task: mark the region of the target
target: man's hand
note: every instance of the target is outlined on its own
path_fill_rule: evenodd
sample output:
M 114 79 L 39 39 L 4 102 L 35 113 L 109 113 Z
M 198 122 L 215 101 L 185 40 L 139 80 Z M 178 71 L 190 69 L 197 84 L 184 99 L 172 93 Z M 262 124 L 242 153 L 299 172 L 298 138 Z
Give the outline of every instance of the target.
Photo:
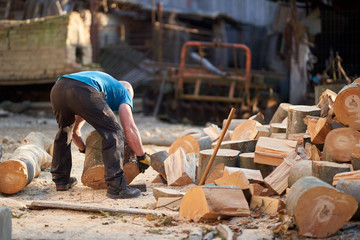
M 146 169 L 150 166 L 151 162 L 150 155 L 146 153 L 142 156 L 137 156 L 137 158 L 139 170 L 142 173 L 144 173 Z

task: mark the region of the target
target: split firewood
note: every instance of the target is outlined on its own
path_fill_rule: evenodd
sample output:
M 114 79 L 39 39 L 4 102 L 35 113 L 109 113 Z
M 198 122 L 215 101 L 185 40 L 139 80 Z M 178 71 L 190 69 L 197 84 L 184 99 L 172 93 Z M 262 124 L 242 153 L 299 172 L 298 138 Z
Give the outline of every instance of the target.
M 360 83 L 351 83 L 342 88 L 339 92 L 335 100 L 334 107 L 334 112 L 338 121 L 345 125 L 360 131 Z
M 246 120 L 238 125 L 234 130 L 231 137 L 231 140 L 251 140 L 255 139 L 258 134 L 258 131 L 257 126 L 261 126 L 262 125 L 258 122 L 254 120 Z
M 288 180 L 291 168 L 295 165 L 297 161 L 301 160 L 301 159 L 295 151 L 294 151 L 284 158 L 282 163 L 275 168 L 273 172 L 268 175 L 264 180 L 266 185 L 270 187 L 273 190 L 279 195 L 280 195 L 285 191 L 288 186 Z
M 184 150 L 180 147 L 175 153 L 170 155 L 164 162 L 165 171 L 168 185 L 171 186 L 184 186 L 195 182 L 196 166 L 196 153 L 190 153 L 186 154 Z
M 358 202 L 358 208 L 355 214 L 353 215 L 352 220 L 360 220 L 360 181 L 358 180 L 340 179 L 339 180 L 336 185 L 336 189 L 347 194 L 351 195 L 356 198 L 356 199 Z
M 239 155 L 240 161 L 239 167 L 243 168 L 260 170 L 262 177 L 264 178 L 270 174 L 273 170 L 273 166 L 264 164 L 255 163 L 254 160 L 254 153 L 252 152 L 250 153 L 242 153 Z
M 270 137 L 270 125 L 261 125 L 263 126 L 258 126 L 256 127 L 258 132 L 258 133 L 255 138 L 257 140 L 261 137 Z
M 192 221 L 198 222 L 208 220 L 216 220 L 220 216 L 236 216 L 240 217 L 245 216 L 250 216 L 250 211 L 249 206 L 247 201 L 242 190 L 237 188 L 223 187 L 214 187 L 196 186 L 198 187 L 193 187 L 187 191 L 181 202 L 179 213 L 180 216 Z
M 249 119 L 232 119 L 229 126 L 228 125 L 228 130 L 231 131 L 232 131 L 241 123 Z M 227 119 L 224 119 L 222 123 L 222 128 L 224 128 L 227 122 Z
M 179 210 L 182 198 L 183 197 L 159 197 L 157 200 L 155 209 L 160 210 L 168 210 L 177 211 Z
M 260 183 L 264 182 L 264 180 L 261 174 L 260 170 L 250 169 L 234 167 L 227 167 L 227 166 L 224 168 L 223 177 L 225 177 L 235 172 L 240 171 L 244 173 L 246 178 L 252 183 Z
M 313 144 L 307 143 L 305 145 L 305 151 L 310 160 L 315 161 L 320 161 L 321 159 L 321 154 L 320 150 Z
M 286 133 L 272 133 L 271 136 L 271 138 L 278 139 L 288 139 L 286 137 Z
M 18 192 L 25 188 L 34 178 L 38 177 L 41 171 L 47 168 L 51 165 L 52 157 L 48 154 L 44 148 L 46 146 L 50 146 L 53 141 L 46 137 L 42 133 L 38 132 L 31 132 L 25 138 L 23 142 L 7 159 L 3 159 L 0 165 L 0 192 L 7 194 L 13 194 Z
M 257 183 L 254 183 L 250 184 L 250 191 L 252 196 L 256 195 L 257 196 L 261 196 L 259 195 L 263 192 L 264 188 L 263 186 Z
M 284 119 L 288 117 L 288 111 L 290 106 L 292 106 L 291 104 L 287 103 L 280 103 L 280 105 L 278 107 L 271 120 L 270 119 L 270 124 L 275 123 L 282 123 Z
M 329 184 L 332 184 L 334 176 L 338 174 L 338 173 L 342 173 L 351 171 L 351 164 L 347 164 L 343 163 L 341 164 L 332 162 L 324 161 L 313 161 L 312 166 L 312 174 L 315 178 L 316 177 Z
M 360 170 L 360 143 L 355 145 L 351 156 L 352 158 L 351 162 L 354 170 Z
M 168 151 L 158 151 L 158 152 L 151 154 L 151 167 L 156 171 L 166 180 L 166 175 L 165 171 L 164 162 L 169 156 L 170 155 L 166 152 Z
M 297 145 L 298 145 L 296 141 L 270 138 L 262 137 L 258 139 L 258 141 L 256 146 L 254 158 L 254 162 L 257 163 L 270 165 L 277 166 L 283 161 L 284 157 L 288 156 L 291 152 L 297 151 Z
M 229 166 L 234 167 L 239 166 L 239 160 L 238 156 L 240 152 L 236 150 L 228 149 L 218 149 L 218 151 L 213 161 L 212 166 L 209 171 L 211 171 L 216 165 L 220 163 L 224 163 L 225 166 Z M 200 151 L 197 171 L 196 178 L 197 185 L 200 181 L 212 156 L 214 151 L 214 149 L 208 149 Z
M 205 185 L 208 184 L 214 183 L 215 180 L 222 177 L 223 175 L 225 166 L 224 163 L 219 163 L 221 164 L 217 164 L 208 175 L 205 181 Z
M 246 176 L 244 172 L 240 171 L 237 171 L 230 174 L 224 175 L 220 178 L 219 178 L 214 181 L 217 186 L 234 186 L 239 188 L 243 190 L 248 189 L 250 189 L 250 183 Z
M 152 188 L 154 197 L 157 201 L 160 197 L 172 197 L 176 198 L 183 197 L 185 194 L 179 191 L 173 189 L 158 187 L 159 188 Z
M 286 133 L 287 124 L 285 123 L 274 123 L 270 124 L 270 134 L 272 135 L 274 133 Z
M 328 122 L 326 118 L 322 118 L 308 117 L 307 132 L 311 137 L 311 142 L 317 144 L 323 144 L 327 135 L 332 129 L 331 125 Z
M 285 209 L 285 202 L 277 198 L 268 197 L 262 196 L 257 196 L 255 195 L 251 197 L 250 208 L 251 209 L 254 211 L 270 214 L 275 214 L 284 209 Z
M 339 162 L 349 162 L 353 159 L 351 154 L 355 151 L 356 153 L 356 145 L 360 143 L 360 133 L 352 128 L 339 128 L 331 131 L 327 134 L 324 145 L 322 157 L 322 160 L 328 161 Z
M 308 115 L 315 116 L 320 116 L 320 110 L 318 107 L 314 106 L 296 105 L 292 105 L 294 106 L 289 107 L 288 118 L 286 135 L 288 139 L 289 134 L 305 133 L 307 129 L 307 127 L 304 122 L 304 118 Z
M 173 154 L 181 147 L 184 151 L 186 153 L 199 153 L 201 150 L 206 149 L 210 149 L 211 147 L 212 141 L 210 137 L 206 135 L 207 136 L 199 136 L 201 137 L 194 135 L 185 135 L 175 140 L 171 145 L 168 151 L 169 155 Z
M 212 141 L 213 142 L 219 139 L 219 138 L 221 134 L 221 130 L 217 125 L 213 124 L 211 124 L 211 125 L 203 129 L 203 132 L 207 134 L 210 138 Z
M 152 181 L 151 183 L 158 183 L 167 184 L 166 178 L 165 180 L 159 173 Z
M 303 177 L 296 182 L 292 187 L 286 199 L 286 206 L 287 214 L 295 219 L 299 231 L 299 235 L 308 237 L 321 238 L 325 238 L 337 232 L 355 213 L 358 205 L 357 200 L 351 195 L 343 193 L 321 180 L 315 177 Z
M 100 134 L 95 130 L 87 135 L 86 141 L 86 145 L 84 165 L 82 174 L 81 179 L 83 185 L 96 189 L 106 189 L 107 187 L 105 180 L 104 173 L 105 169 L 103 161 L 102 150 L 102 138 Z M 136 162 L 136 156 L 135 154 L 126 142 L 124 145 L 124 159 L 122 168 L 123 168 L 125 179 L 129 185 L 135 177 L 140 173 L 139 170 L 138 165 Z
M 323 117 L 332 116 L 334 103 L 337 96 L 337 94 L 331 90 L 330 89 L 326 89 L 321 95 L 319 98 L 319 101 L 317 105 L 321 110 L 321 112 L 320 116 Z
M 294 164 L 290 170 L 288 180 L 288 186 L 291 187 L 295 182 L 303 177 L 308 176 L 312 176 L 312 161 L 310 160 L 299 160 Z
M 334 174 L 332 185 L 335 186 L 336 186 L 339 180 L 341 179 L 355 181 L 360 181 L 360 170 L 356 170 L 358 171 L 351 171 L 339 173 L 335 175 Z
M 231 149 L 239 151 L 242 153 L 250 152 L 254 152 L 257 141 L 258 140 L 235 140 L 231 141 L 225 141 L 221 142 L 220 148 L 223 149 Z M 216 144 L 214 142 L 211 146 L 211 148 L 215 148 L 216 146 Z

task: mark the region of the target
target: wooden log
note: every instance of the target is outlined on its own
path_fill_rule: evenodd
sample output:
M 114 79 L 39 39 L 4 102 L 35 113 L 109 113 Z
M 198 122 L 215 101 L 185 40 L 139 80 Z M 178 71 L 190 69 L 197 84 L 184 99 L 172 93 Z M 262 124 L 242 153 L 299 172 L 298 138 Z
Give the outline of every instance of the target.
M 315 122 L 313 118 L 309 123 L 307 129 L 307 133 L 310 134 L 311 138 L 311 142 L 317 144 L 323 144 L 327 135 L 332 129 L 331 125 L 328 122 L 326 118 L 319 118 L 315 120 L 317 121 Z
M 336 185 L 336 189 L 344 193 L 351 195 L 356 198 L 356 199 L 358 202 L 358 207 L 356 212 L 351 219 L 354 220 L 360 220 L 360 181 L 358 180 L 339 179 L 339 180 Z
M 231 140 L 251 140 L 255 139 L 258 133 L 258 131 L 257 126 L 261 126 L 262 125 L 258 122 L 254 120 L 246 120 L 238 125 L 234 130 L 231 137 Z
M 321 155 L 322 155 L 320 151 L 316 146 L 316 145 L 308 143 L 306 143 L 305 147 L 305 151 L 308 156 L 310 160 L 315 161 L 320 161 L 321 159 Z
M 224 177 L 229 175 L 235 172 L 240 171 L 244 173 L 246 178 L 248 179 L 250 183 L 260 183 L 264 182 L 264 180 L 259 170 L 243 168 L 233 167 L 225 167 L 224 170 L 223 175 Z
M 288 156 L 291 152 L 297 151 L 297 142 L 295 141 L 271 138 L 261 137 L 258 141 L 256 146 L 254 158 L 254 162 L 257 163 L 269 165 L 278 166 L 283 161 L 284 157 Z
M 195 153 L 186 154 L 184 150 L 180 147 L 175 153 L 170 155 L 164 162 L 164 166 L 167 179 L 168 186 L 184 186 L 195 182 L 196 166 L 196 158 Z
M 335 100 L 334 107 L 334 112 L 338 121 L 345 125 L 360 131 L 360 83 L 353 83 L 345 86 L 340 90 Z
M 332 130 L 328 133 L 325 140 L 323 152 L 322 156 L 322 160 L 327 161 L 340 162 L 349 162 L 353 159 L 352 156 L 353 151 L 356 149 L 356 145 L 360 142 L 360 133 L 354 129 L 350 128 L 340 128 Z
M 239 166 L 239 160 L 238 156 L 240 152 L 235 150 L 229 149 L 219 149 L 216 156 L 215 157 L 212 166 L 209 171 L 211 171 L 217 164 L 224 163 L 225 166 L 233 166 L 231 167 Z M 201 181 L 200 180 L 204 173 L 208 163 L 214 151 L 214 149 L 208 149 L 200 151 L 199 155 L 199 159 L 196 177 L 196 182 L 197 184 Z
M 259 196 L 260 196 L 260 195 L 264 189 L 265 188 L 261 185 L 257 183 L 254 183 L 250 184 L 250 192 L 252 196 L 254 195 Z
M 166 175 L 165 171 L 164 162 L 169 156 L 168 152 L 166 151 L 159 151 L 155 153 L 154 153 L 150 156 L 151 160 L 151 167 L 156 171 L 166 180 Z
M 87 135 L 86 141 L 86 145 L 84 165 L 82 174 L 81 179 L 83 185 L 96 189 L 106 189 L 107 187 L 105 180 L 104 173 L 104 166 L 102 154 L 102 138 L 100 134 L 95 130 Z M 127 183 L 130 184 L 135 177 L 140 173 L 136 162 L 136 156 L 129 146 L 130 145 L 125 144 L 124 149 L 124 161 L 122 166 Z
M 220 146 L 220 149 L 231 149 L 239 151 L 242 153 L 253 152 L 255 151 L 255 147 L 257 142 L 257 140 L 234 140 L 230 141 L 223 141 Z M 214 142 L 211 146 L 212 149 L 215 148 L 216 144 Z
M 254 160 L 254 153 L 242 153 L 239 155 L 240 161 L 239 167 L 243 168 L 260 170 L 262 177 L 264 178 L 270 174 L 273 170 L 273 166 L 264 164 L 255 163 Z
M 210 138 L 212 141 L 213 142 L 219 139 L 219 138 L 221 134 L 221 130 L 217 125 L 213 124 L 211 124 L 211 125 L 203 129 L 203 132 L 207 134 Z
M 254 211 L 270 214 L 275 214 L 284 209 L 285 209 L 285 203 L 281 200 L 277 198 L 268 197 L 262 196 L 257 196 L 255 195 L 251 197 L 250 208 L 251 209 Z
M 192 188 L 188 190 L 182 200 L 179 212 L 179 216 L 183 217 L 189 220 L 197 222 L 208 220 L 216 220 L 220 216 L 249 216 L 250 214 L 248 203 L 241 189 L 228 188 L 218 187 L 212 187 L 198 186 Z
M 257 126 L 256 128 L 258 132 L 258 133 L 255 138 L 257 140 L 261 137 L 270 137 L 270 125 L 265 125 L 261 126 Z
M 312 175 L 331 185 L 333 183 L 333 179 L 336 174 L 350 171 L 351 165 L 349 164 L 340 164 L 332 162 L 324 161 L 313 161 L 312 166 Z
M 172 189 L 159 187 L 157 188 L 153 188 L 153 194 L 155 199 L 157 200 L 161 197 L 183 197 L 185 194 L 179 191 Z
M 3 159 L 0 165 L 0 192 L 7 194 L 13 194 L 18 192 L 25 188 L 34 178 L 38 177 L 41 171 L 47 168 L 51 165 L 52 157 L 47 153 L 43 147 L 43 145 L 39 145 L 41 141 L 42 134 L 38 134 L 32 132 L 24 138 L 27 139 L 33 139 L 29 143 L 25 142 L 17 148 L 15 150 L 7 159 Z M 40 139 L 36 139 L 37 136 L 40 136 Z
M 167 184 L 167 182 L 159 173 L 152 181 L 151 183 L 156 183 Z
M 291 104 L 287 103 L 280 103 L 280 104 L 277 109 L 272 118 L 270 121 L 270 124 L 275 123 L 282 123 L 283 120 L 288 117 L 288 111 L 290 106 L 292 106 Z
M 273 123 L 271 124 L 270 125 L 270 134 L 277 133 L 286 133 L 287 124 L 285 123 Z
M 182 198 L 183 197 L 161 197 L 157 199 L 156 205 L 155 209 L 160 210 L 166 210 L 177 211 L 179 210 Z
M 237 171 L 226 175 L 224 175 L 220 178 L 219 178 L 214 181 L 217 186 L 234 186 L 239 188 L 243 190 L 248 189 L 250 189 L 250 183 L 248 179 L 246 177 L 244 172 L 240 171 Z
M 308 237 L 325 238 L 335 233 L 351 218 L 356 211 L 357 207 L 357 201 L 353 196 L 340 192 L 330 185 L 315 177 L 303 177 L 296 182 L 292 187 L 286 199 L 286 206 L 287 214 L 295 219 L 299 231 L 299 235 Z
M 212 170 L 207 177 L 204 185 L 214 183 L 216 179 L 221 178 L 223 175 L 224 171 L 224 167 L 225 167 L 224 163 L 219 163 L 221 164 L 217 164 Z
M 197 137 L 192 135 L 185 135 L 175 140 L 171 145 L 168 151 L 169 155 L 174 154 L 180 147 L 183 148 L 184 152 L 187 153 L 199 153 L 201 150 L 206 149 L 210 149 L 211 147 L 212 142 L 210 137 L 208 136 Z
M 321 109 L 321 115 L 319 116 L 323 117 L 332 116 L 334 103 L 337 96 L 337 94 L 331 90 L 329 89 L 325 89 L 327 90 L 323 91 L 319 98 L 319 100 L 317 106 L 318 107 Z
M 295 165 L 298 160 L 302 159 L 297 155 L 296 151 L 289 154 L 289 155 L 285 157 L 283 162 L 278 166 L 275 168 L 273 172 L 268 175 L 264 180 L 266 185 L 268 186 L 279 195 L 280 195 L 285 191 L 288 186 L 288 180 L 291 168 Z
M 312 176 L 312 161 L 310 160 L 299 160 L 294 164 L 290 170 L 289 175 L 288 182 L 288 186 L 291 187 L 295 182 L 303 177 L 308 176 Z
M 249 119 L 232 119 L 228 127 L 229 132 L 230 131 L 233 131 L 239 124 Z M 222 128 L 224 128 L 228 120 L 229 119 L 224 119 L 222 123 Z
M 321 111 L 318 107 L 314 106 L 296 105 L 289 107 L 288 118 L 286 135 L 288 139 L 289 134 L 304 133 L 305 133 L 307 128 L 307 127 L 304 122 L 304 118 L 308 115 L 315 116 L 320 116 Z
M 53 144 L 53 139 L 52 139 L 49 137 L 40 132 L 31 132 L 24 138 L 22 143 L 24 144 L 28 143 L 29 144 L 34 144 L 39 146 L 43 148 L 46 152 L 50 154 L 50 150 Z
M 337 173 L 333 178 L 332 186 L 336 186 L 339 180 L 341 179 L 355 181 L 360 181 L 360 170 L 356 170 L 358 171 L 352 171 Z

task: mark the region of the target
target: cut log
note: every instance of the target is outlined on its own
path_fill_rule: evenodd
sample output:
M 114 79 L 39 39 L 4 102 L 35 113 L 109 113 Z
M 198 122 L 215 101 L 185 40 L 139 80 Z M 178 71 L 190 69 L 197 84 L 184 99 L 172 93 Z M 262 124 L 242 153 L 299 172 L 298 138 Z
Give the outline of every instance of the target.
M 360 220 L 360 181 L 358 180 L 339 179 L 339 180 L 336 185 L 336 189 L 344 193 L 351 195 L 356 198 L 356 199 L 358 202 L 358 207 L 356 213 L 353 215 L 352 220 Z
M 250 204 L 250 209 L 252 209 L 254 211 L 261 212 L 269 214 L 275 214 L 282 210 L 283 209 L 285 209 L 285 204 L 282 200 L 275 198 L 268 197 L 262 196 L 258 196 L 254 195 L 256 196 L 252 196 Z
M 217 164 L 224 163 L 225 166 L 229 166 L 234 167 L 239 166 L 239 160 L 238 156 L 240 152 L 236 150 L 228 149 L 219 149 L 213 161 L 212 167 L 210 168 L 209 173 Z M 204 150 L 200 151 L 199 155 L 199 159 L 196 178 L 196 183 L 198 184 L 204 173 L 209 161 L 212 156 L 214 149 L 206 149 L 208 150 Z
M 280 103 L 280 104 L 277 109 L 272 118 L 270 121 L 270 124 L 275 123 L 282 123 L 283 120 L 288 117 L 288 111 L 290 106 L 292 106 L 291 104 L 287 103 Z
M 213 142 L 219 139 L 219 138 L 221 134 L 221 130 L 217 125 L 213 124 L 210 125 L 210 126 L 203 129 L 203 132 L 207 134 L 209 136 L 212 141 Z
M 251 140 L 255 139 L 258 133 L 257 126 L 261 126 L 262 125 L 258 122 L 254 120 L 246 120 L 238 125 L 234 130 L 231 137 L 231 140 Z
M 284 160 L 280 165 L 276 167 L 274 171 L 267 176 L 264 180 L 266 185 L 268 186 L 279 195 L 280 195 L 285 191 L 288 186 L 288 180 L 291 168 L 295 165 L 297 161 L 301 159 L 297 154 L 296 152 L 291 152 L 288 156 L 284 158 Z
M 166 152 L 168 151 L 160 151 L 151 155 L 151 167 L 156 171 L 166 180 L 166 175 L 164 166 L 164 162 L 169 156 L 170 155 Z
M 168 210 L 177 211 L 179 210 L 182 198 L 183 197 L 161 197 L 157 199 L 156 208 L 158 210 Z
M 25 142 L 16 149 L 8 158 L 3 160 L 0 164 L 0 192 L 7 194 L 13 194 L 18 192 L 25 188 L 34 178 L 38 177 L 41 171 L 47 168 L 51 165 L 52 157 L 45 151 L 44 146 L 41 141 L 42 133 L 35 133 L 32 132 L 24 138 L 32 141 Z M 41 137 L 37 140 L 37 135 Z
M 289 107 L 288 118 L 286 135 L 287 139 L 290 134 L 302 133 L 306 133 L 307 127 L 304 122 L 304 118 L 308 115 L 315 116 L 320 116 L 321 111 L 318 107 L 314 106 L 296 105 Z
M 250 120 L 254 120 L 260 123 L 261 124 L 265 124 L 265 118 L 264 114 L 263 114 L 260 112 L 259 112 L 254 115 L 248 118 Z
M 224 177 L 229 175 L 235 172 L 240 171 L 244 173 L 246 178 L 252 183 L 260 183 L 264 182 L 264 180 L 261 174 L 260 170 L 249 169 L 245 168 L 231 167 L 225 167 L 224 170 L 223 175 Z
M 167 182 L 159 173 L 152 181 L 151 183 L 158 183 L 167 184 Z
M 179 216 L 183 217 L 189 220 L 197 222 L 208 220 L 216 220 L 220 216 L 249 216 L 250 214 L 248 203 L 241 189 L 228 188 L 218 187 L 199 187 L 194 187 L 188 190 L 182 200 L 179 212 Z
M 273 123 L 271 124 L 270 125 L 270 134 L 277 133 L 286 133 L 287 124 L 285 123 Z
M 341 179 L 355 181 L 360 181 L 360 170 L 356 170 L 358 171 L 351 171 L 339 173 L 334 176 L 333 179 L 332 185 L 335 186 L 336 186 L 339 180 Z
M 185 135 L 175 140 L 171 145 L 168 151 L 169 155 L 174 154 L 180 147 L 183 148 L 184 152 L 187 153 L 199 153 L 201 150 L 206 149 L 210 149 L 211 147 L 212 142 L 210 137 L 208 136 L 197 137 L 192 135 Z
M 286 133 L 273 133 L 272 135 L 271 133 L 271 138 L 278 139 L 288 139 L 286 137 Z
M 261 185 L 257 183 L 252 183 L 254 184 L 250 184 L 250 191 L 252 196 L 254 195 L 259 196 L 260 196 L 260 195 L 264 189 L 265 188 Z
M 243 168 L 260 170 L 262 177 L 264 178 L 270 174 L 273 170 L 273 166 L 269 165 L 254 163 L 254 153 L 242 153 L 239 155 L 240 161 L 239 167 Z
M 241 171 L 237 171 L 230 174 L 224 175 L 221 178 L 217 179 L 214 181 L 217 186 L 235 186 L 243 190 L 248 189 L 250 189 L 249 180 L 246 178 L 245 174 Z
M 224 172 L 224 167 L 225 167 L 224 163 L 219 163 L 221 164 L 217 164 L 212 170 L 207 177 L 205 182 L 205 186 L 207 184 L 214 183 L 215 180 L 222 177 Z
M 40 132 L 30 132 L 23 140 L 23 144 L 34 144 L 39 146 L 43 148 L 46 152 L 50 154 L 50 150 L 53 144 L 53 139 L 52 139 L 49 137 Z
M 270 125 L 265 125 L 261 126 L 257 126 L 257 128 L 256 126 L 258 133 L 255 138 L 257 140 L 261 137 L 270 137 Z
M 288 156 L 291 152 L 297 151 L 297 142 L 295 141 L 271 138 L 261 137 L 258 141 L 256 146 L 254 158 L 254 162 L 256 163 L 270 165 L 277 166 L 283 161 L 284 157 Z
M 196 164 L 196 158 L 195 153 L 186 154 L 184 150 L 180 147 L 175 153 L 170 155 L 164 162 L 165 171 L 167 179 L 168 186 L 184 186 L 195 182 Z
M 291 187 L 295 182 L 303 177 L 308 176 L 312 176 L 312 161 L 310 160 L 299 160 L 294 164 L 290 170 L 289 175 L 288 182 L 288 186 Z
M 311 138 L 311 142 L 317 144 L 323 144 L 327 135 L 332 129 L 331 125 L 328 123 L 326 118 L 320 118 L 316 119 L 312 118 L 313 119 L 309 120 L 307 130 L 308 134 L 310 134 Z
M 255 147 L 257 142 L 257 140 L 235 140 L 231 141 L 223 141 L 220 146 L 220 149 L 231 149 L 239 151 L 242 153 L 253 152 L 255 151 Z M 211 148 L 215 148 L 216 144 L 214 142 L 211 147 Z
M 335 100 L 337 96 L 337 94 L 331 90 L 330 89 L 326 89 L 326 90 L 322 92 L 321 96 L 319 97 L 319 101 L 317 105 L 321 110 L 321 115 L 319 116 L 323 117 L 332 116 L 333 108 Z
M 340 90 L 335 100 L 334 107 L 334 112 L 336 116 L 336 119 L 346 126 L 348 126 L 357 130 L 360 130 L 360 83 L 353 83 L 348 85 L 347 85 Z
M 325 140 L 323 152 L 322 156 L 322 160 L 328 161 L 339 162 L 349 162 L 353 159 L 351 154 L 356 150 L 356 146 L 360 141 L 360 133 L 354 129 L 350 128 L 339 128 L 333 130 L 328 133 Z
M 331 185 L 332 183 L 333 185 L 333 179 L 336 174 L 345 172 L 349 172 L 351 168 L 351 164 L 340 164 L 332 162 L 324 161 L 313 161 L 312 166 L 312 175 Z
M 286 207 L 288 215 L 294 217 L 299 230 L 299 235 L 308 237 L 325 238 L 335 233 L 351 218 L 356 211 L 357 207 L 357 201 L 353 196 L 340 192 L 330 185 L 315 177 L 303 177 L 296 182 L 292 187 L 286 199 Z
M 167 188 L 163 188 L 159 187 L 160 188 L 153 188 L 153 194 L 155 199 L 157 200 L 161 197 L 183 197 L 185 194 L 179 191 L 172 189 Z
M 232 131 L 241 123 L 248 120 L 249 119 L 232 119 L 229 126 L 228 125 L 228 130 L 231 131 Z M 227 119 L 224 119 L 222 123 L 222 128 L 224 128 L 227 122 Z
M 85 157 L 83 171 L 81 178 L 83 185 L 96 189 L 106 189 L 107 187 L 105 180 L 104 173 L 105 168 L 104 166 L 102 154 L 102 138 L 100 134 L 95 130 L 87 136 L 86 140 L 86 144 Z M 124 161 L 122 166 L 127 183 L 130 184 L 135 177 L 140 173 L 136 161 L 136 156 L 129 146 L 130 145 L 125 144 L 124 149 Z

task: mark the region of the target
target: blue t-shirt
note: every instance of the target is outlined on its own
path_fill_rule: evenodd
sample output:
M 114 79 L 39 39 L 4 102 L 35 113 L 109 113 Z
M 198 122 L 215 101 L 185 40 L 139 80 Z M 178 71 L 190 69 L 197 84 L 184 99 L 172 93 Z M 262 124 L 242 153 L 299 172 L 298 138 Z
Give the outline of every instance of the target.
M 106 95 L 106 101 L 110 108 L 114 111 L 118 111 L 119 106 L 123 103 L 127 103 L 133 109 L 133 102 L 130 94 L 124 86 L 117 80 L 108 74 L 103 72 L 95 71 L 84 71 L 76 73 L 64 75 L 58 78 L 58 80 L 64 77 L 80 81 L 85 83 L 91 86 L 100 92 L 104 92 Z

